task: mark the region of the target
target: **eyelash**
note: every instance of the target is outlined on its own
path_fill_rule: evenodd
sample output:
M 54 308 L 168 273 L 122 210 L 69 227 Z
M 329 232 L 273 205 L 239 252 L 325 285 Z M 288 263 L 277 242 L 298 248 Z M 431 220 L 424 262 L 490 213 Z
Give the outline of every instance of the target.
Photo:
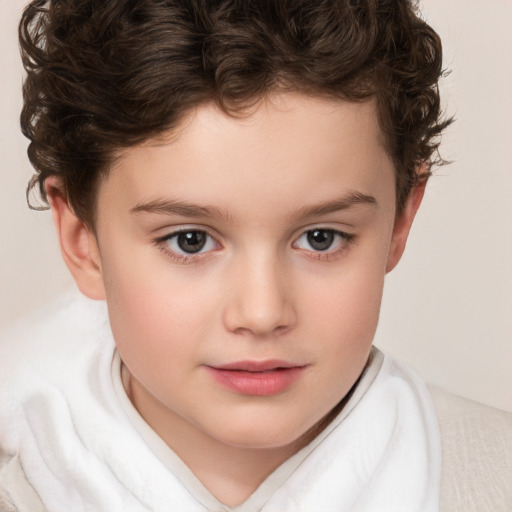
M 356 239 L 356 235 L 331 228 L 327 228 L 319 226 L 308 229 L 301 234 L 292 245 L 294 248 L 302 237 L 306 236 L 311 233 L 318 231 L 328 233 L 341 238 L 340 247 L 333 249 L 326 249 L 325 251 L 319 250 L 313 250 L 303 249 L 296 247 L 299 250 L 306 252 L 309 258 L 320 261 L 331 261 L 347 251 Z
M 162 237 L 155 239 L 154 243 L 165 255 L 178 263 L 186 264 L 195 262 L 201 259 L 209 256 L 218 249 L 222 247 L 218 241 L 205 230 L 191 227 L 180 229 Z M 330 228 L 318 227 L 313 227 L 302 232 L 300 236 L 293 242 L 292 247 L 298 250 L 306 252 L 309 258 L 320 261 L 330 261 L 348 250 L 350 246 L 354 243 L 357 235 Z M 202 233 L 215 243 L 216 249 L 201 252 L 185 254 L 179 253 L 169 248 L 169 241 L 184 233 Z M 342 238 L 341 245 L 338 249 L 315 250 L 302 249 L 296 246 L 297 242 L 303 237 L 315 231 L 320 231 L 334 235 Z
M 180 234 L 193 233 L 201 233 L 207 236 L 209 240 L 213 240 L 218 249 L 222 246 L 216 241 L 216 239 L 203 229 L 191 227 L 189 228 L 182 228 L 162 237 L 158 238 L 154 241 L 155 245 L 167 256 L 176 262 L 184 264 L 191 263 L 205 257 L 209 256 L 215 250 L 211 250 L 204 252 L 186 254 L 179 253 L 169 248 L 169 243 L 173 238 L 177 239 Z

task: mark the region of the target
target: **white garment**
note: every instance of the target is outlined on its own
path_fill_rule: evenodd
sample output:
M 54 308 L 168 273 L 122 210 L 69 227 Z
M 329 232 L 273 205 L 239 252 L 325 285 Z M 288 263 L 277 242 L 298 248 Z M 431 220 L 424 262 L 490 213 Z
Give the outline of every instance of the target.
M 429 385 L 429 389 L 437 414 L 441 432 L 442 460 L 440 508 L 443 512 L 512 512 L 512 414 L 464 398 Z
M 104 305 L 81 298 L 60 305 L 58 314 L 48 311 L 44 315 L 47 319 L 29 331 L 12 335 L 0 344 L 0 444 L 1 448 L 0 491 L 5 508 L 25 512 L 198 511 L 265 512 L 332 511 L 425 512 L 438 510 L 440 471 L 440 442 L 435 413 L 424 384 L 412 371 L 374 350 L 374 357 L 348 402 L 332 423 L 316 438 L 272 473 L 246 502 L 236 507 L 226 507 L 216 500 L 174 453 L 145 423 L 129 402 L 120 381 L 120 362 L 115 350 Z

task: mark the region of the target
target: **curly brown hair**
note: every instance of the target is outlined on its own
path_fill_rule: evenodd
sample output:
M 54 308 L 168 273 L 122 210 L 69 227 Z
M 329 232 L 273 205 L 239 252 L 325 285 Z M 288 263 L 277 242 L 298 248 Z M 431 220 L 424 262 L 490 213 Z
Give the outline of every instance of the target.
M 246 107 L 277 89 L 359 102 L 373 96 L 377 100 L 380 124 L 396 169 L 397 210 L 402 208 L 412 188 L 430 173 L 431 165 L 443 162 L 438 153 L 439 135 L 452 120 L 442 120 L 438 84 L 443 69 L 440 37 L 419 15 L 416 6 L 404 0 L 34 0 L 25 8 L 19 29 L 22 57 L 27 76 L 24 85 L 24 104 L 21 116 L 22 132 L 31 141 L 27 152 L 36 172 L 28 186 L 27 195 L 37 186 L 45 202 L 44 180 L 52 174 L 62 181 L 71 205 L 78 217 L 89 225 L 94 226 L 95 196 L 99 179 L 106 174 L 119 149 L 132 146 L 175 128 L 193 107 L 206 102 L 215 102 L 229 115 L 240 115 Z M 428 171 L 419 177 L 417 168 L 425 163 Z

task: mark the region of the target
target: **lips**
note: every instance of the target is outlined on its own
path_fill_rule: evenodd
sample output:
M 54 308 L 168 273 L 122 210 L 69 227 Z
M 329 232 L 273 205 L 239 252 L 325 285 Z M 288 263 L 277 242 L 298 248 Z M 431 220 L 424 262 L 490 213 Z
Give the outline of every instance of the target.
M 218 366 L 207 366 L 205 367 L 215 382 L 228 389 L 239 394 L 255 396 L 269 396 L 278 394 L 284 392 L 299 380 L 307 365 L 299 365 L 285 361 L 277 360 L 268 360 L 266 361 L 241 361 Z
M 247 360 L 249 361 L 242 361 L 214 367 L 215 369 L 222 370 L 242 371 L 251 372 L 262 372 L 271 371 L 279 369 L 285 369 L 302 366 L 280 360 L 254 361 Z

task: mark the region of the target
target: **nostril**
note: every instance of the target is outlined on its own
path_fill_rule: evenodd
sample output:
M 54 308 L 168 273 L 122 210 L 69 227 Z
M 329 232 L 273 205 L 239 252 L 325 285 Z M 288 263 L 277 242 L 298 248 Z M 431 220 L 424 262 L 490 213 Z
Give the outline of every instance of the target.
M 254 336 L 264 337 L 269 336 L 279 336 L 284 334 L 290 329 L 290 325 L 278 325 L 277 327 L 268 329 L 263 329 L 255 327 L 238 327 L 233 329 L 229 329 L 235 334 L 245 336 L 249 335 Z
M 274 333 L 278 335 L 283 334 L 290 329 L 288 325 L 279 325 L 281 326 L 277 326 L 274 330 Z

